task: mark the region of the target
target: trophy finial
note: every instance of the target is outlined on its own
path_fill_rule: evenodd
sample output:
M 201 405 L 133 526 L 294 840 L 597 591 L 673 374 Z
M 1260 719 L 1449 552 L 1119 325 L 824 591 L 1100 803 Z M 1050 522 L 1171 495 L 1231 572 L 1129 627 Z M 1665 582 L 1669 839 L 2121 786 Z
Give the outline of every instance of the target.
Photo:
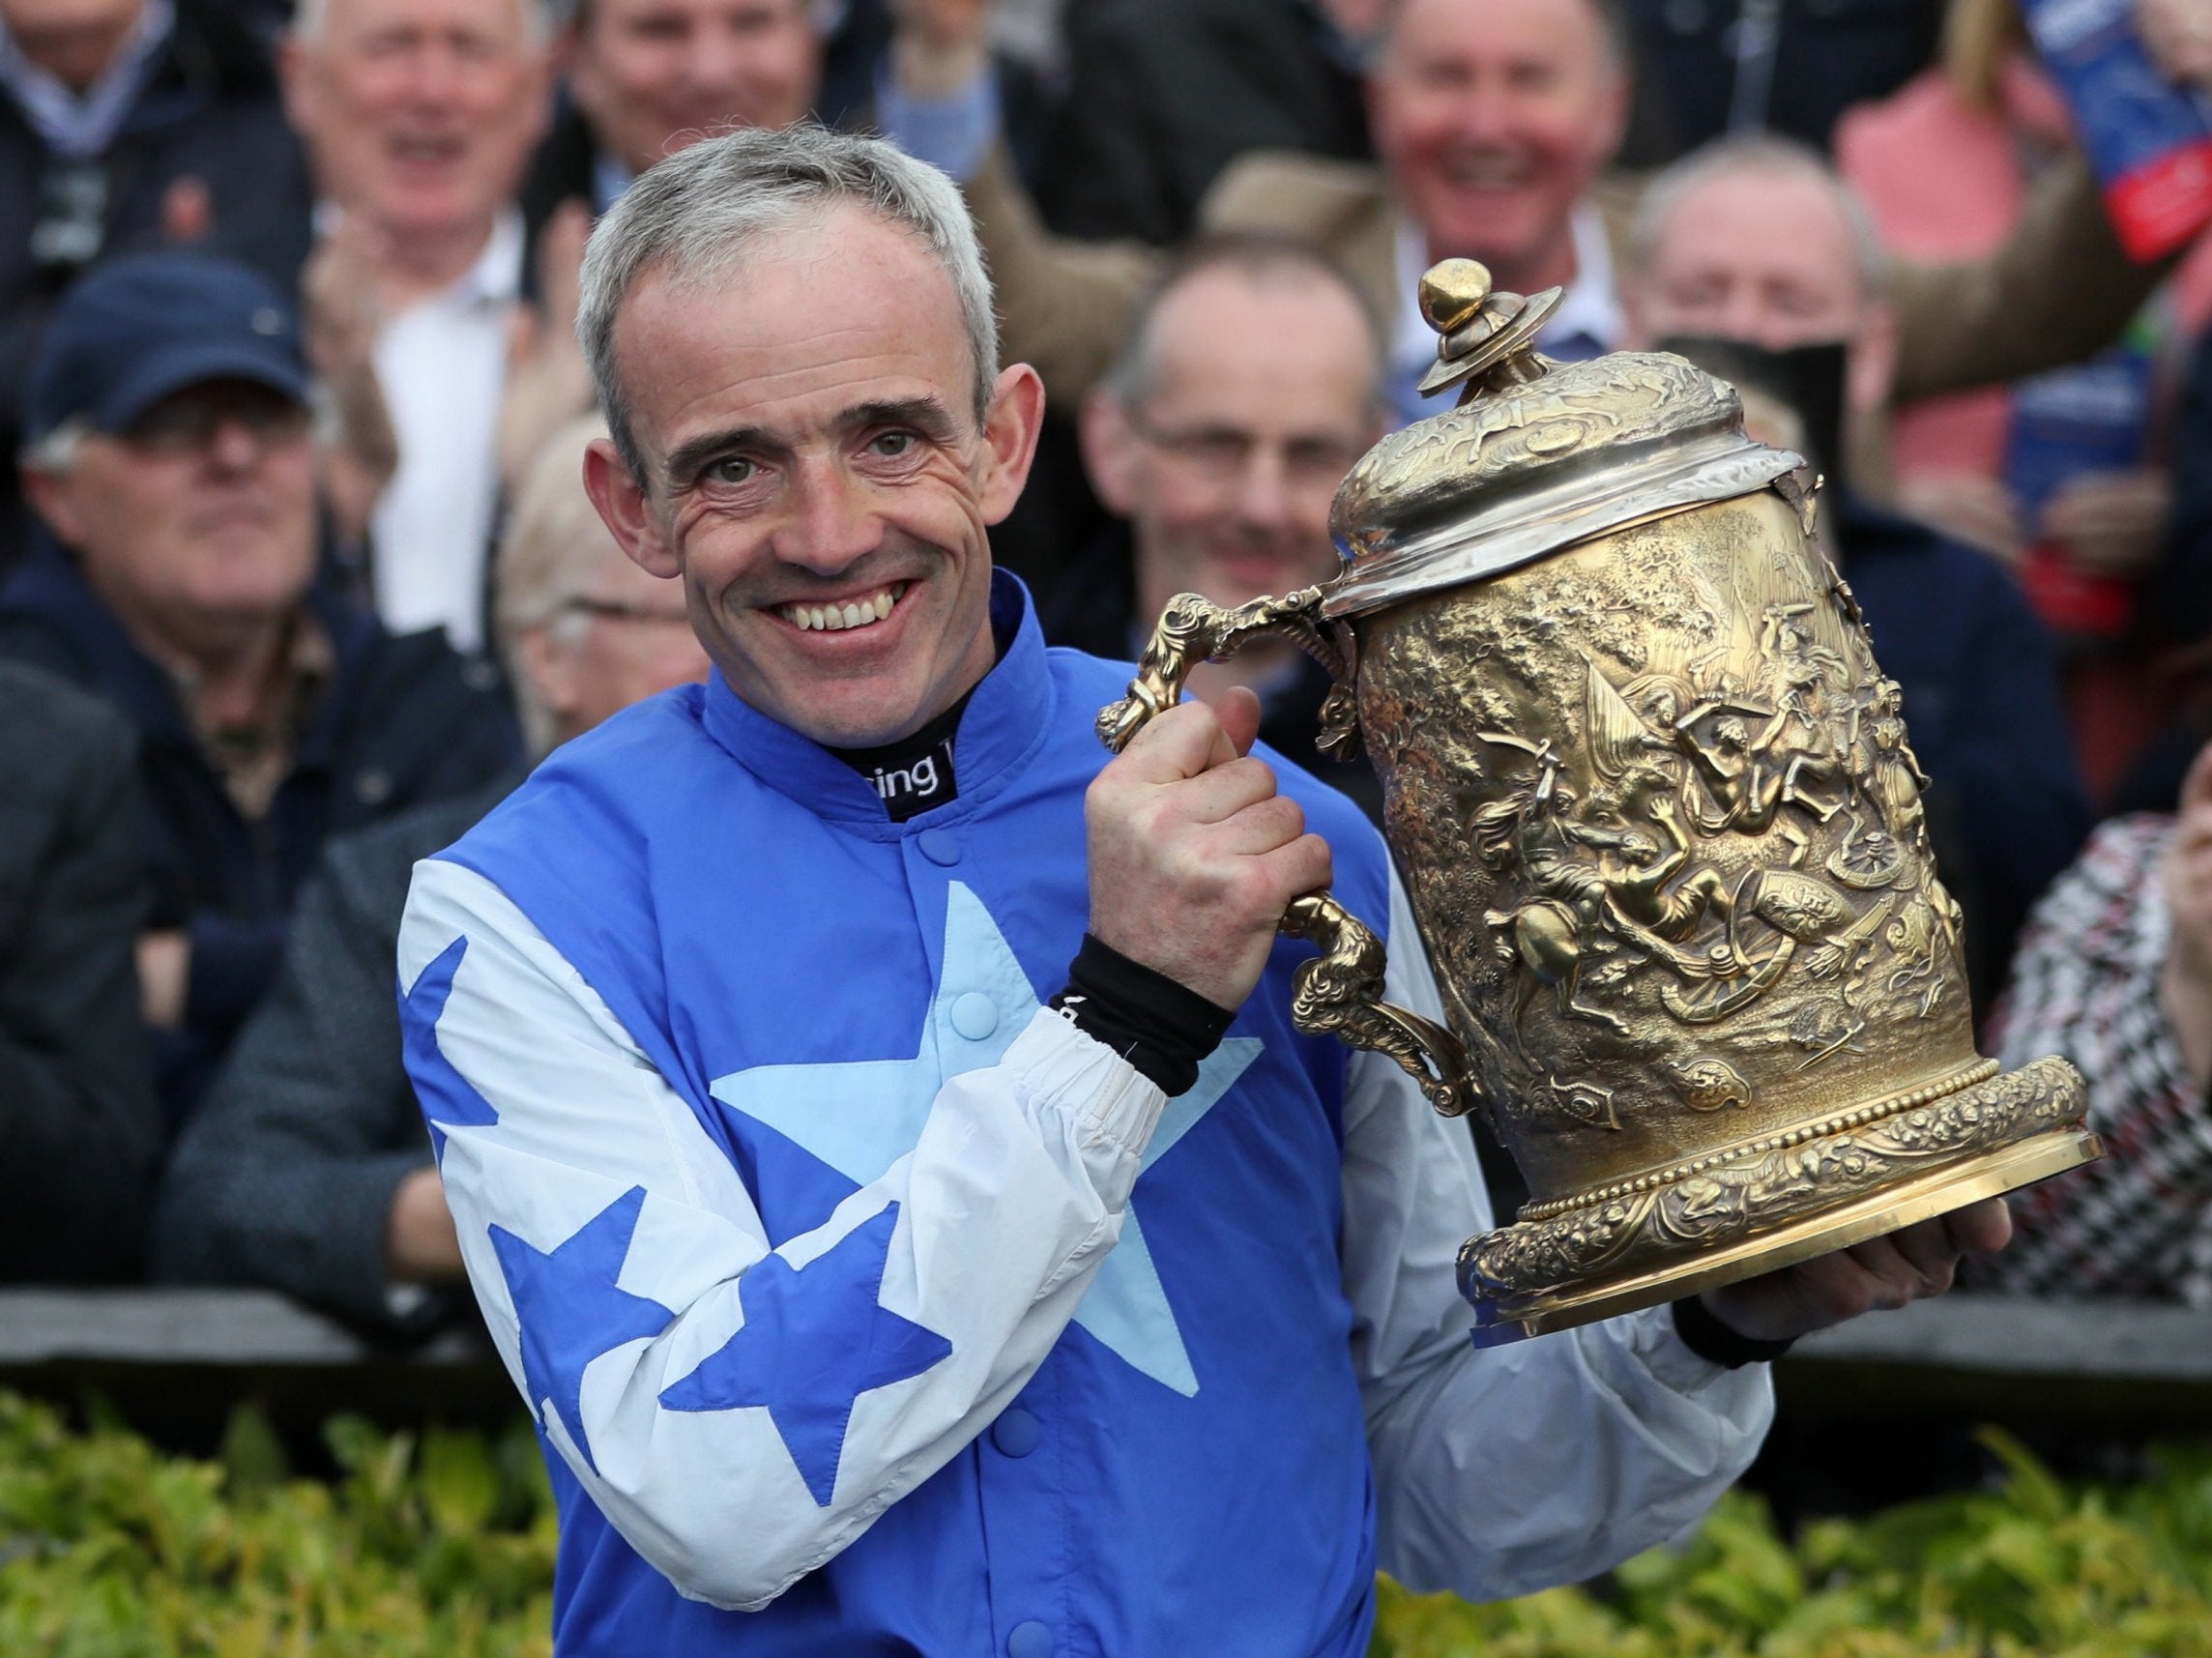
M 1494 290 L 1492 274 L 1485 265 L 1471 259 L 1450 258 L 1431 266 L 1419 282 L 1418 301 L 1424 319 L 1439 332 L 1438 362 L 1426 373 L 1418 389 L 1424 396 L 1466 381 L 1462 399 L 1540 374 L 1547 364 L 1534 351 L 1534 335 L 1563 299 L 1563 289 L 1555 287 L 1528 298 Z
M 1473 320 L 1493 292 L 1493 277 L 1485 264 L 1467 258 L 1449 258 L 1433 265 L 1422 276 L 1417 294 L 1423 318 L 1441 335 L 1449 335 Z

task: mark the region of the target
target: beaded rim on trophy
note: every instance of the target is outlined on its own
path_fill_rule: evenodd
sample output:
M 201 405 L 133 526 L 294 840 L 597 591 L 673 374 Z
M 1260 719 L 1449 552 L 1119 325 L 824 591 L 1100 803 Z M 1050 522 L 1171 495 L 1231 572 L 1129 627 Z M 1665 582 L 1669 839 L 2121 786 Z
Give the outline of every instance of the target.
M 1480 264 L 1451 259 L 1423 277 L 1421 309 L 1441 339 L 1423 393 L 1461 388 L 1456 405 L 1378 442 L 1342 483 L 1330 518 L 1345 568 L 1323 585 L 1230 609 L 1182 594 L 1169 603 L 1125 698 L 1099 713 L 1100 739 L 1115 750 L 1179 695 L 1191 668 L 1262 633 L 1291 637 L 1331 673 L 1320 745 L 1339 759 L 1369 753 L 1384 786 L 1385 831 L 1442 994 L 1448 1029 L 1382 1001 L 1383 945 L 1324 892 L 1298 899 L 1282 927 L 1322 946 L 1295 984 L 1295 1023 L 1389 1055 L 1447 1115 L 1483 1106 L 1532 1194 L 1516 1218 L 1464 1246 L 1459 1280 L 1481 1323 L 1565 1328 L 1797 1263 L 2064 1171 L 2102 1154 L 2082 1120 L 2082 1079 L 2056 1057 L 2001 1074 L 1974 1051 L 1957 906 L 1937 877 L 1899 686 L 1879 673 L 1857 602 L 1816 540 L 1818 484 L 1799 456 L 1748 439 L 1736 392 L 1673 355 L 1623 353 L 1564 364 L 1539 355 L 1533 338 L 1562 296 L 1498 294 Z

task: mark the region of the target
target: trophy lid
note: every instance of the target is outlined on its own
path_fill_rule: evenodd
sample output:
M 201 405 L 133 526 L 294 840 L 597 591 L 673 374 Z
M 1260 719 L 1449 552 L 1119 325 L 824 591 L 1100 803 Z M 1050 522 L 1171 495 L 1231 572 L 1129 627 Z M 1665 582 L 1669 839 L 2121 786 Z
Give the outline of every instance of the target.
M 1381 440 L 1354 467 L 1334 497 L 1329 527 L 1347 567 L 1324 588 L 1324 613 L 1334 618 L 1366 613 L 1428 591 L 1492 575 L 1639 520 L 1754 491 L 1788 479 L 1805 464 L 1799 456 L 1747 439 L 1734 389 L 1674 355 L 1620 352 L 1584 363 L 1558 364 L 1534 350 L 1534 335 L 1561 301 L 1558 287 L 1528 297 L 1494 291 L 1489 271 L 1476 261 L 1450 258 L 1429 269 L 1419 285 L 1422 315 L 1439 334 L 1439 359 L 1420 383 L 1424 395 L 1461 385 L 1458 404 Z

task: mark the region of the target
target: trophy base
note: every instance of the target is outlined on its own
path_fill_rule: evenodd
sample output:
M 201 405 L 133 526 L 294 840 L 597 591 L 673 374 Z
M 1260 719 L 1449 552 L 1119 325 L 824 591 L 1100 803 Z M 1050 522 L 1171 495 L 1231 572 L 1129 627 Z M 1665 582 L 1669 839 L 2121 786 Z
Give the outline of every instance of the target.
M 2048 1058 L 1904 1113 L 1688 1178 L 1629 1201 L 1603 1202 L 1470 1238 L 1461 1255 L 1460 1282 L 1481 1327 L 1517 1323 L 1531 1336 L 1614 1317 L 1797 1264 L 2081 1166 L 2103 1154 L 2099 1137 L 2081 1124 L 2082 1079 L 2065 1061 Z

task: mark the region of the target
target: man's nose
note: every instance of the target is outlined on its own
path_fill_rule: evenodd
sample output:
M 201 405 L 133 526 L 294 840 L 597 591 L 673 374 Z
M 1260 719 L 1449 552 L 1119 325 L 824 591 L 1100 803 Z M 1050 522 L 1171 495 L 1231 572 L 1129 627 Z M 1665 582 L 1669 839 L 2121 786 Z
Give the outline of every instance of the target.
M 875 549 L 882 538 L 882 525 L 868 498 L 868 491 L 843 468 L 827 457 L 801 460 L 793 470 L 789 490 L 790 510 L 776 543 L 776 554 L 782 562 L 824 574 L 835 574 Z
M 217 419 L 209 438 L 207 451 L 210 462 L 223 471 L 243 471 L 251 468 L 259 459 L 266 446 L 263 439 L 246 420 L 236 415 L 223 415 Z
M 684 80 L 686 92 L 695 101 L 708 97 L 725 98 L 743 80 L 746 59 L 746 44 L 724 30 L 704 29 L 693 32 L 684 58 Z
M 1292 509 L 1292 482 L 1284 451 L 1278 444 L 1255 443 L 1238 477 L 1236 507 L 1240 520 L 1249 527 L 1273 530 L 1288 523 Z
M 407 84 L 409 102 L 419 106 L 446 107 L 457 100 L 462 83 L 463 70 L 457 53 L 444 45 L 428 44 L 414 55 Z

